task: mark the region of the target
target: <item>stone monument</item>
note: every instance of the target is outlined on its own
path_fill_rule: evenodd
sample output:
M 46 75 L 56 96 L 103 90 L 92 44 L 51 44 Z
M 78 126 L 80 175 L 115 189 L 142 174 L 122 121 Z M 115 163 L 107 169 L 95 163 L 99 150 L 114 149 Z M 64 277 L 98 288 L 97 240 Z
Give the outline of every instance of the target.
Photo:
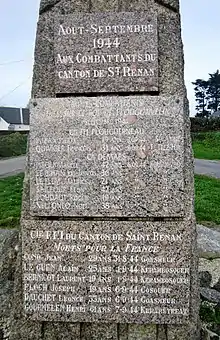
M 199 339 L 196 239 L 195 220 L 193 210 L 193 172 L 187 99 L 184 81 L 184 65 L 178 0 L 114 0 L 106 2 L 102 0 L 41 0 L 37 33 L 32 96 L 28 165 L 25 177 L 22 218 L 22 251 L 19 265 L 22 266 L 22 280 L 18 277 L 15 292 L 16 303 L 11 328 L 10 340 L 70 339 L 81 340 L 149 340 Z

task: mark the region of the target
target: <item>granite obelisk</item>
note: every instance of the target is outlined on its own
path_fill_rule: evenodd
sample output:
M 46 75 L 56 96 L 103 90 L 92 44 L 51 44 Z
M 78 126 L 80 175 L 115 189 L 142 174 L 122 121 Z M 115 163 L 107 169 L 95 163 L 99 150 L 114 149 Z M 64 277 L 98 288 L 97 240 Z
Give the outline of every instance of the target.
M 22 252 L 21 256 L 22 278 L 21 282 L 18 268 L 18 279 L 15 295 L 16 306 L 9 339 L 69 339 L 86 340 L 95 339 L 146 340 L 199 339 L 196 234 L 193 206 L 194 193 L 192 155 L 190 136 L 188 104 L 184 82 L 184 65 L 179 6 L 179 0 L 119 0 L 105 2 L 101 0 L 41 0 L 37 33 L 32 94 L 29 151 L 24 186 L 22 220 Z

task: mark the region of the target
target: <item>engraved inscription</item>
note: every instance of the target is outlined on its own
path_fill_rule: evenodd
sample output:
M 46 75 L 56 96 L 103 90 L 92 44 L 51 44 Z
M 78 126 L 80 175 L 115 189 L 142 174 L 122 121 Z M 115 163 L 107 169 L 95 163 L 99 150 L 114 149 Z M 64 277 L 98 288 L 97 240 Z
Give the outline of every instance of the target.
M 177 323 L 185 322 L 189 316 L 190 259 L 190 237 L 180 224 L 178 231 L 174 222 L 163 223 L 131 222 L 86 222 L 82 223 L 72 222 L 65 222 L 65 226 L 59 222 L 44 222 L 39 229 L 27 224 L 23 233 L 23 281 L 24 307 L 25 313 L 33 318 L 52 320 L 85 321 L 96 321 L 100 320 L 108 322 L 112 321 L 123 322 L 156 322 L 159 318 L 160 322 L 166 323 L 170 318 Z M 172 246 L 173 252 L 168 251 Z
M 134 13 L 113 13 L 80 14 L 68 16 L 61 16 L 57 21 L 54 28 L 55 40 L 56 80 L 56 87 L 57 93 L 98 92 L 158 91 L 158 60 L 157 21 L 155 13 L 139 12 L 138 15 Z
M 168 106 L 162 98 L 158 109 L 155 108 L 156 99 L 126 97 L 114 99 L 62 99 L 39 100 L 39 104 L 31 110 L 32 127 L 30 135 L 31 189 L 31 212 L 38 215 L 71 216 L 183 216 L 183 197 L 184 184 L 182 171 L 183 157 L 183 116 L 178 107 L 172 108 L 172 101 Z M 41 133 L 46 129 L 47 134 Z M 61 104 L 59 109 L 57 103 Z M 55 129 L 56 124 L 59 128 Z

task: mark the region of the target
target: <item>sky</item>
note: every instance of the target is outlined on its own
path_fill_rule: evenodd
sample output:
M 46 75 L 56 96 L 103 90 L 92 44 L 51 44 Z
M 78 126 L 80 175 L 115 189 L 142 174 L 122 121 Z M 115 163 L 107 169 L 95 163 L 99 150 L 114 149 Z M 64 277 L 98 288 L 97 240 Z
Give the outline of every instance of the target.
M 25 107 L 28 103 L 30 97 L 34 50 L 38 12 L 40 0 L 0 0 L 0 83 L 0 106 Z M 190 107 L 191 115 L 195 115 L 195 105 L 193 85 L 191 83 L 198 78 L 208 79 L 209 73 L 213 73 L 220 68 L 220 47 L 219 38 L 220 28 L 219 24 L 220 0 L 181 0 L 182 34 L 184 46 L 185 62 L 185 81 L 187 88 Z M 13 61 L 21 61 L 16 63 Z

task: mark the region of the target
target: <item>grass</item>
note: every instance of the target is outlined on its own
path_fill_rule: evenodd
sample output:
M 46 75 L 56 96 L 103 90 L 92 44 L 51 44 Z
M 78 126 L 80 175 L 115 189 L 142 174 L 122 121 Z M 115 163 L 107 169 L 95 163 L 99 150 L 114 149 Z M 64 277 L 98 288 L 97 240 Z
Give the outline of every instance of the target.
M 213 224 L 220 225 L 220 180 L 201 175 L 195 175 L 195 191 L 196 195 L 195 204 L 195 211 L 196 217 L 198 222 L 207 225 L 211 225 Z
M 207 225 L 220 225 L 220 180 L 200 175 L 195 175 L 195 190 L 196 194 L 195 205 L 195 210 L 197 222 Z M 19 222 L 21 207 L 23 176 L 24 178 L 23 173 L 19 175 L 10 177 L 4 179 L 0 179 L 0 204 L 1 208 L 0 213 L 0 228 L 13 228 L 18 226 Z
M 21 207 L 22 193 L 22 189 L 24 174 L 19 175 L 10 177 L 0 180 L 0 208 L 1 206 L 0 213 L 0 228 L 12 228 L 17 227 L 19 223 Z
M 220 160 L 220 132 L 202 132 L 198 133 L 192 133 L 194 156 L 196 158 L 203 159 L 216 160 Z

